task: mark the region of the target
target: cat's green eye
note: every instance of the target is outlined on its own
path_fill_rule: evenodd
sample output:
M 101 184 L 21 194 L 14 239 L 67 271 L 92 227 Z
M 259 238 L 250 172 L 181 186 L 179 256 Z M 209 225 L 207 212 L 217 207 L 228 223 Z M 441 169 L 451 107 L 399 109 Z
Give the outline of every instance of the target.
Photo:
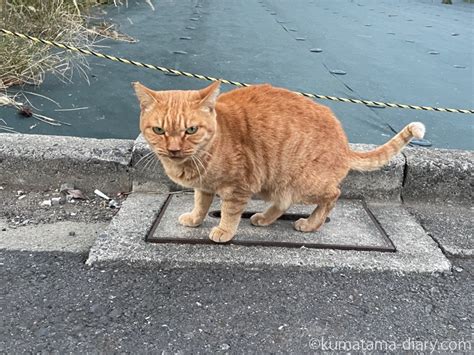
M 159 135 L 163 135 L 165 132 L 165 130 L 163 128 L 159 127 L 153 127 L 152 129 L 155 134 Z
M 186 130 L 186 134 L 190 134 L 189 135 L 193 134 L 197 132 L 198 128 L 197 126 L 190 126 L 192 127 L 188 127 Z

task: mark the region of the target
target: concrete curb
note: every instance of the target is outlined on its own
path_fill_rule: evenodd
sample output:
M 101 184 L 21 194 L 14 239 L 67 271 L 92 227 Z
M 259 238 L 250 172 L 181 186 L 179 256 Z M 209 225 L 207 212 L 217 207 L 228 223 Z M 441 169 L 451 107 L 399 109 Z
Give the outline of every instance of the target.
M 99 139 L 69 137 L 14 134 L 0 134 L 0 184 L 13 188 L 23 189 L 28 188 L 43 190 L 50 187 L 58 188 L 62 182 L 73 181 L 79 188 L 90 192 L 97 188 L 107 193 L 132 190 L 139 191 L 172 191 L 180 188 L 167 178 L 159 162 L 147 162 L 147 158 L 139 161 L 151 151 L 140 135 L 137 140 Z M 394 158 L 389 165 L 379 171 L 363 173 L 352 171 L 342 184 L 343 197 L 363 197 L 367 199 L 388 200 L 405 200 L 450 201 L 467 204 L 472 202 L 474 151 L 417 148 L 406 150 Z M 352 150 L 366 150 L 375 147 L 370 145 L 352 144 Z
M 131 176 L 129 166 L 132 154 L 133 141 L 113 139 L 95 139 L 71 137 L 12 134 L 0 134 L 0 185 L 5 185 L 11 188 L 45 190 L 49 188 L 58 188 L 63 182 L 73 182 L 76 187 L 88 192 L 98 189 L 107 193 L 122 191 L 129 191 L 131 187 Z
M 419 202 L 420 200 L 428 202 L 451 202 L 466 203 L 470 204 L 473 200 L 474 182 L 473 176 L 474 160 L 474 151 L 430 149 L 406 149 L 403 153 L 406 158 L 405 180 L 403 185 L 402 194 L 402 198 L 407 201 Z

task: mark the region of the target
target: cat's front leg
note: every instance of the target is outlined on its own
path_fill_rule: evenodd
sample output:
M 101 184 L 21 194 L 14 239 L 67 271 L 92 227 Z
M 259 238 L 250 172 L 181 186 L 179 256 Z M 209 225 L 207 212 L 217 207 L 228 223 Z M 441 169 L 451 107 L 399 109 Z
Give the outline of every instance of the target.
M 214 197 L 214 193 L 209 193 L 195 188 L 194 195 L 194 207 L 192 212 L 183 214 L 178 219 L 181 224 L 188 227 L 197 227 L 201 225 L 212 203 Z
M 219 243 L 225 243 L 230 241 L 234 236 L 236 232 L 243 212 L 251 195 L 234 195 L 231 197 L 226 198 L 221 196 L 223 200 L 221 208 L 221 219 L 219 225 L 211 230 L 209 237 L 212 241 Z

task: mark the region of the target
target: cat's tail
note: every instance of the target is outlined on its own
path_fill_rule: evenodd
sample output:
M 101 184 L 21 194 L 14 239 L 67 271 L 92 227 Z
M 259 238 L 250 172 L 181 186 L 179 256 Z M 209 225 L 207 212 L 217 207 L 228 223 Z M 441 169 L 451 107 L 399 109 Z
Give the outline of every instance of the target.
M 413 122 L 405 126 L 398 134 L 385 144 L 373 150 L 364 152 L 351 151 L 351 155 L 350 168 L 359 171 L 369 171 L 378 169 L 384 166 L 410 142 L 412 138 L 423 139 L 425 132 L 425 126 L 419 122 Z

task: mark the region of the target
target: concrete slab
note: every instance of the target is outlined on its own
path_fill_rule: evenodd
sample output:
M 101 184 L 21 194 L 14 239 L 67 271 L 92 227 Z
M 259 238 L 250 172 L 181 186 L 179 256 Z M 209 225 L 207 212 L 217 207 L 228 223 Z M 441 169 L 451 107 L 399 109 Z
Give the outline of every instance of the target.
M 474 256 L 474 226 L 473 222 L 474 218 L 474 210 L 472 206 L 467 207 L 462 205 L 450 206 L 446 204 L 411 204 L 406 208 L 415 215 L 430 236 L 435 239 L 446 254 L 457 257 L 470 257 Z
M 313 210 L 315 206 L 294 206 L 287 211 L 284 216 L 268 227 L 256 227 L 251 224 L 249 218 L 256 212 L 262 212 L 268 204 L 261 200 L 251 200 L 248 205 L 244 214 L 237 233 L 231 243 L 237 245 L 254 245 L 282 247 L 306 247 L 359 250 L 371 250 L 394 251 L 394 247 L 384 232 L 371 217 L 366 209 L 363 200 L 339 200 L 328 221 L 320 232 L 302 233 L 293 229 L 293 222 L 301 217 L 306 218 Z M 219 223 L 221 201 L 217 197 L 213 202 L 208 216 L 199 228 L 190 228 L 180 225 L 177 218 L 184 212 L 192 210 L 194 203 L 193 194 L 170 195 L 165 208 L 155 223 L 154 229 L 147 239 L 148 242 L 161 243 L 170 242 L 208 244 L 214 243 L 208 238 L 209 231 Z
M 276 267 L 291 267 L 311 270 L 322 267 L 343 268 L 362 270 L 387 270 L 405 272 L 441 272 L 450 270 L 451 264 L 439 248 L 436 242 L 428 236 L 412 215 L 399 204 L 379 203 L 368 203 L 369 208 L 387 233 L 397 249 L 395 253 L 302 248 L 253 247 L 235 245 L 154 244 L 145 242 L 145 238 L 167 198 L 168 194 L 142 194 L 136 193 L 129 197 L 104 233 L 100 234 L 91 250 L 87 261 L 88 265 L 101 265 L 115 263 L 124 263 L 137 266 L 149 266 L 154 263 L 161 268 L 196 267 L 209 266 L 238 266 L 247 268 Z
M 50 224 L 31 225 L 14 228 L 9 227 L 5 220 L 0 219 L 0 249 L 30 251 L 54 251 L 83 253 L 88 252 L 90 248 L 93 244 L 98 234 L 104 230 L 108 223 L 104 222 L 98 223 L 70 222 L 61 222 Z

